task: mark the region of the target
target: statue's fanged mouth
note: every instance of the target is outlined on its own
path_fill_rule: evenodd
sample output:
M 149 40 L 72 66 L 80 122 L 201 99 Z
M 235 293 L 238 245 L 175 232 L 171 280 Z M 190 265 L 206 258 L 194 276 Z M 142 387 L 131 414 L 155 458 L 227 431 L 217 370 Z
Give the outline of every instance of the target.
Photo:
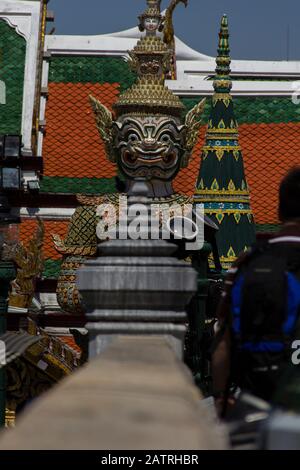
M 128 166 L 133 167 L 137 165 L 155 165 L 160 164 L 160 166 L 166 168 L 175 166 L 177 164 L 178 158 L 177 154 L 175 152 L 167 153 L 168 154 L 147 153 L 143 154 L 137 153 L 134 154 L 127 150 L 123 153 L 122 159 L 123 163 Z

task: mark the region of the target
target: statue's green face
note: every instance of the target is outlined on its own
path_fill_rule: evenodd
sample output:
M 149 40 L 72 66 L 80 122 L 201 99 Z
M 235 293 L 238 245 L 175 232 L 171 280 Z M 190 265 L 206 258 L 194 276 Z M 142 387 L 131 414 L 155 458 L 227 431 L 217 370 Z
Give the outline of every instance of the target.
M 124 116 L 113 124 L 114 146 L 116 152 L 118 165 L 125 176 L 130 179 L 137 177 L 143 177 L 149 179 L 171 180 L 175 177 L 182 165 L 182 160 L 185 153 L 184 148 L 186 133 L 185 125 L 181 125 L 179 120 L 166 115 L 153 116 L 145 115 L 140 116 Z

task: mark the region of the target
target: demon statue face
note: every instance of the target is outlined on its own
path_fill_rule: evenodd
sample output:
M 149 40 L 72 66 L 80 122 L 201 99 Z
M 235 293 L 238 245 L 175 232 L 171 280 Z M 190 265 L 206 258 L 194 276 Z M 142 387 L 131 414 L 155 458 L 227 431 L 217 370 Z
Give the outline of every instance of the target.
M 110 161 L 117 163 L 123 174 L 129 179 L 137 177 L 144 177 L 148 179 L 156 179 L 168 181 L 173 179 L 180 169 L 187 166 L 194 147 L 197 141 L 205 100 L 203 100 L 187 114 L 184 125 L 179 118 L 170 115 L 156 114 L 124 115 L 115 120 L 109 110 L 94 98 L 90 97 L 91 103 L 95 113 L 98 130 L 105 144 L 107 155 Z
M 178 120 L 169 116 L 156 116 L 143 115 L 139 116 L 125 116 L 113 124 L 114 144 L 119 167 L 125 176 L 130 179 L 137 177 L 144 177 L 147 179 L 172 180 L 180 169 L 182 159 L 184 154 L 184 149 L 186 129 Z

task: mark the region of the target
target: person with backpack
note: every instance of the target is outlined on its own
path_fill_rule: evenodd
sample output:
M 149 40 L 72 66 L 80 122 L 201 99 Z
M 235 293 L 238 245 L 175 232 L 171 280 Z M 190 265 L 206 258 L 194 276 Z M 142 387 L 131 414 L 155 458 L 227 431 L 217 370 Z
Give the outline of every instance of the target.
M 231 401 L 230 390 L 232 384 L 267 401 L 271 401 L 282 373 L 291 364 L 293 351 L 292 346 L 295 340 L 300 340 L 300 167 L 296 167 L 289 172 L 281 182 L 279 194 L 279 217 L 282 223 L 282 229 L 272 238 L 258 242 L 238 259 L 228 272 L 217 313 L 218 319 L 218 327 L 212 359 L 213 388 L 216 405 L 219 411 Z

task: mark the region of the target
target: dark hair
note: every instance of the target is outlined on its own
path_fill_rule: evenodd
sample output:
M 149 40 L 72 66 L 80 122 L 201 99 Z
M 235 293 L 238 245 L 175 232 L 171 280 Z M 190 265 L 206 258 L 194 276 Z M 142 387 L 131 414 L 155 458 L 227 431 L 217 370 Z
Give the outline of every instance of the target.
M 283 179 L 280 185 L 279 198 L 279 216 L 282 221 L 285 221 L 291 219 L 300 219 L 300 167 L 293 167 Z

